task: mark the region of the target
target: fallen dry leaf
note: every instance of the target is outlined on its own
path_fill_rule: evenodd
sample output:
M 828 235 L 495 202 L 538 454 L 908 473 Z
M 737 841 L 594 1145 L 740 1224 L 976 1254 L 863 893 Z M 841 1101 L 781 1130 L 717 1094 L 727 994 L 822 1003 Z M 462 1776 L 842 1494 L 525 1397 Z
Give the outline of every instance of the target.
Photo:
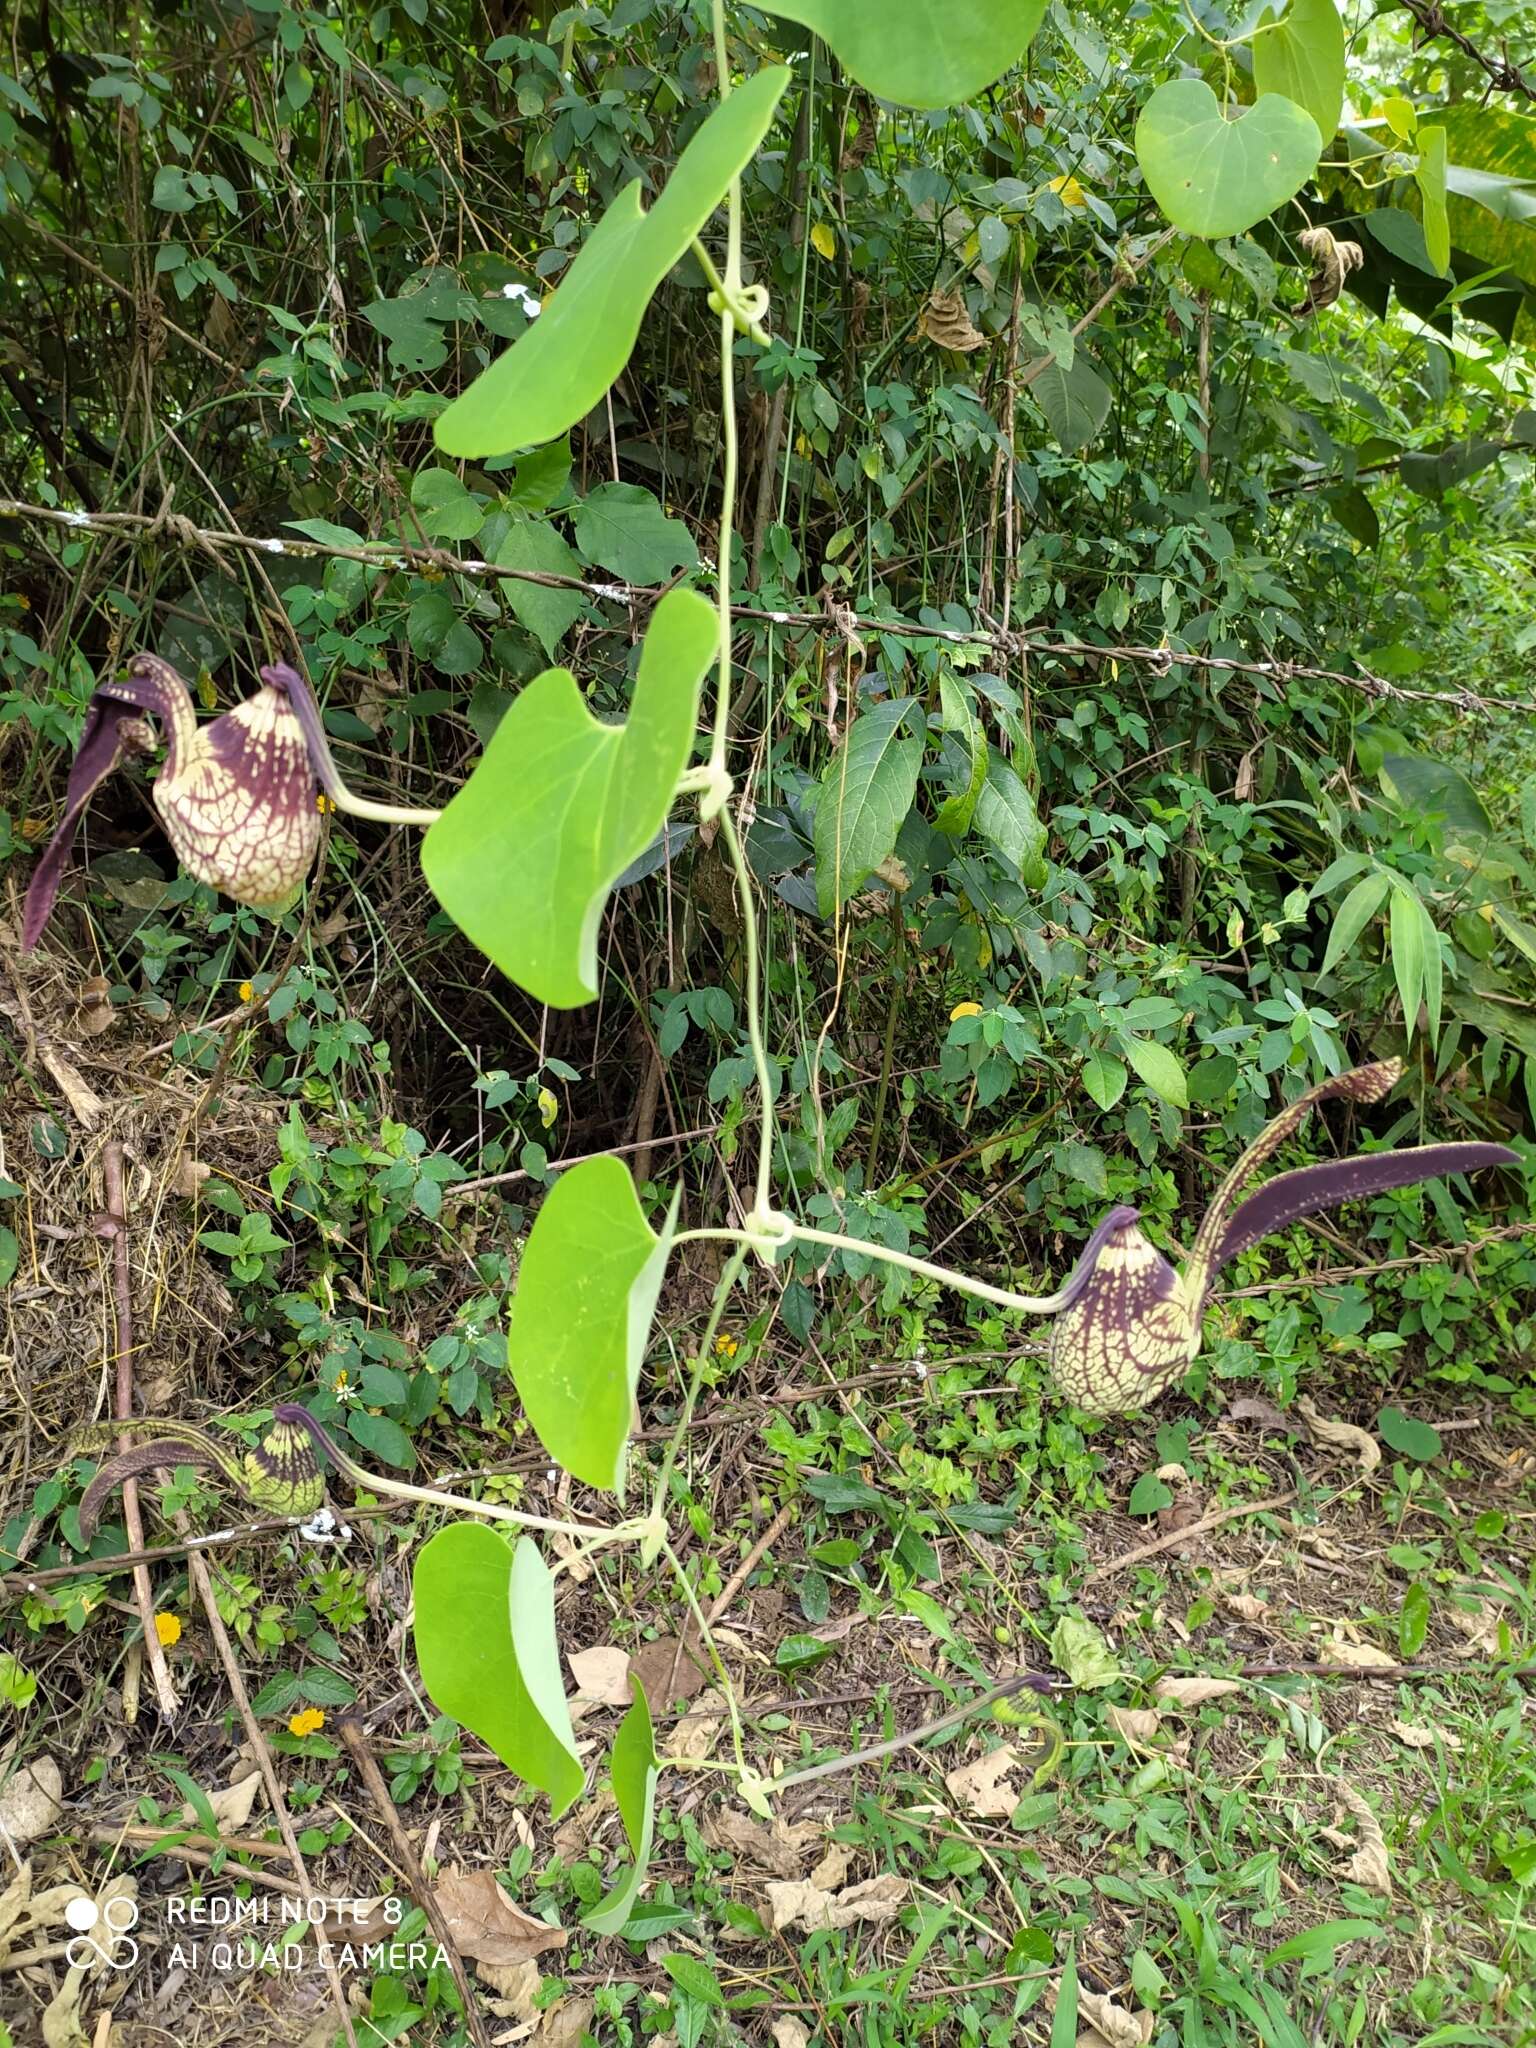
M 565 1946 L 568 1932 L 526 1914 L 509 1899 L 490 1870 L 463 1871 L 451 1868 L 438 1879 L 433 1891 L 456 1946 L 465 1957 L 503 1967 L 517 1965 L 551 1949 Z
M 1305 1419 L 1309 1433 L 1315 1441 L 1350 1450 L 1355 1454 L 1362 1475 L 1368 1475 L 1377 1469 L 1383 1460 L 1379 1443 L 1369 1432 L 1355 1425 L 1321 1416 L 1308 1396 L 1299 1396 L 1296 1403 L 1297 1410 Z
M 105 978 L 96 975 L 83 982 L 77 994 L 78 1009 L 73 1025 L 75 1035 L 82 1038 L 95 1038 L 110 1030 L 116 1020 L 116 1013 L 110 999 L 110 985 Z
M 1340 1784 L 1339 1792 L 1344 1804 L 1358 1821 L 1358 1836 L 1353 1841 L 1332 1828 L 1321 1831 L 1337 1846 L 1351 1847 L 1353 1851 L 1349 1861 L 1340 1871 L 1341 1876 L 1385 1897 L 1393 1895 L 1388 1855 L 1381 1825 L 1373 1810 L 1362 1794 L 1347 1784 Z
M 1144 1748 L 1150 1745 L 1161 1729 L 1161 1718 L 1155 1709 L 1124 1709 L 1111 1704 L 1106 1707 L 1106 1718 L 1115 1732 L 1128 1746 Z
M 847 1845 L 834 1841 L 828 1845 L 824 1855 L 811 1872 L 810 1881 L 817 1888 L 828 1891 L 836 1891 L 843 1885 L 853 1859 L 853 1852 Z
M 679 1721 L 663 1742 L 660 1753 L 668 1759 L 697 1761 L 707 1756 L 717 1740 L 724 1722 L 725 1708 L 723 1697 L 712 1689 L 698 1697 L 689 1713 Z
M 728 1810 L 711 1817 L 704 1826 L 704 1838 L 711 1847 L 726 1849 L 787 1880 L 798 1878 L 826 1834 L 822 1824 L 812 1821 L 791 1825 L 778 1818 L 770 1827 L 740 1811 Z
M 525 2025 L 539 2017 L 536 2001 L 543 1982 L 537 1964 L 531 1958 L 518 1964 L 503 1966 L 481 1962 L 476 1965 L 477 1976 L 491 1994 L 489 2008 L 494 2017 L 513 2020 Z
M 1434 1748 L 1438 1742 L 1451 1751 L 1461 1750 L 1464 1746 L 1461 1738 L 1438 1724 L 1415 1725 L 1394 1718 L 1390 1724 L 1393 1731 L 1407 1747 L 1418 1750 Z
M 1243 1397 L 1228 1404 L 1223 1419 L 1234 1422 L 1251 1422 L 1292 1435 L 1296 1433 L 1294 1423 L 1273 1403 L 1264 1397 Z
M 1220 1698 L 1244 1689 L 1240 1681 L 1210 1677 L 1188 1677 L 1166 1676 L 1155 1683 L 1154 1695 L 1159 1699 L 1184 1707 L 1193 1707 L 1210 1700 Z
M 1469 1611 L 1452 1602 L 1447 1603 L 1443 1610 L 1452 1625 L 1464 1638 L 1463 1642 L 1451 1645 L 1453 1654 L 1465 1657 L 1498 1654 L 1500 1609 L 1487 1601 L 1479 1601 L 1475 1611 Z
M 1321 1646 L 1319 1662 L 1350 1669 L 1393 1671 L 1399 1668 L 1399 1660 L 1373 1644 L 1353 1642 L 1336 1633 L 1334 1637 Z
M 62 1777 L 59 1765 L 52 1757 L 44 1755 L 17 1764 L 13 1772 L 0 1787 L 0 1837 L 17 1849 L 46 1834 L 52 1827 L 62 1808 Z
M 1022 1759 L 1011 1745 L 1003 1745 L 946 1774 L 945 1785 L 952 1798 L 977 1818 L 1005 1817 L 1012 1814 L 1023 1796 L 1023 1788 L 1010 1787 L 1006 1780 L 1016 1771 L 1027 1777 L 1032 1775 L 1033 1765 Z
M 183 1151 L 178 1158 L 172 1183 L 174 1191 L 180 1197 L 190 1200 L 197 1197 L 202 1186 L 210 1177 L 212 1170 L 210 1166 Z
M 207 1795 L 220 1835 L 238 1833 L 249 1820 L 263 1783 L 259 1767 L 251 1763 L 245 1775 L 232 1785 L 217 1789 Z M 201 1824 L 193 1806 L 188 1801 L 181 1809 L 182 1817 L 196 1825 Z
M 546 2012 L 534 2040 L 540 2048 L 579 2048 L 594 2015 L 595 2003 L 590 1996 L 578 1996 L 557 2003 Z
M 908 1882 L 895 1875 L 886 1875 L 849 1887 L 834 1896 L 809 1883 L 770 1882 L 767 1887 L 769 1929 L 778 1932 L 798 1923 L 806 1933 L 843 1928 L 857 1923 L 890 1921 L 908 1898 Z
M 579 1697 L 590 1704 L 621 1707 L 627 1707 L 631 1701 L 629 1653 L 619 1646 L 598 1646 L 570 1654 L 567 1660 L 577 1684 Z
M 1077 2048 L 1147 2048 L 1156 2025 L 1154 2013 L 1147 2010 L 1132 2014 L 1108 1996 L 1081 1989 L 1077 1998 L 1080 2028 L 1077 2038 Z
M 630 1668 L 640 1680 L 654 1711 L 661 1711 L 677 1699 L 692 1700 L 709 1681 L 710 1671 L 703 1652 L 699 1650 L 696 1630 L 691 1623 L 687 1642 L 674 1635 L 664 1636 L 643 1644 L 631 1657 Z
M 1268 1601 L 1255 1594 L 1236 1592 L 1222 1594 L 1223 1604 L 1230 1613 L 1249 1622 L 1256 1622 L 1264 1618 L 1269 1612 Z
M 803 2024 L 791 2015 L 783 2015 L 773 2023 L 772 2036 L 776 2048 L 809 2048 L 810 2036 Z

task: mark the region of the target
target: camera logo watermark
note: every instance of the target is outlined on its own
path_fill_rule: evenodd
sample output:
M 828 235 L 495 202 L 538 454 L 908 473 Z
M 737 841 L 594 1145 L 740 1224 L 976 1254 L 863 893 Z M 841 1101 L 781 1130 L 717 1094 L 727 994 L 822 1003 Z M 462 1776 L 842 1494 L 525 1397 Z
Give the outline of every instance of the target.
M 64 1919 L 75 1932 L 66 1949 L 66 1961 L 71 1968 L 85 1968 L 94 1957 L 118 1972 L 132 1968 L 139 1960 L 139 1945 L 131 1936 L 131 1930 L 137 1925 L 139 1916 L 136 1900 L 125 1896 L 111 1896 L 101 1904 L 83 1895 L 67 1902 Z

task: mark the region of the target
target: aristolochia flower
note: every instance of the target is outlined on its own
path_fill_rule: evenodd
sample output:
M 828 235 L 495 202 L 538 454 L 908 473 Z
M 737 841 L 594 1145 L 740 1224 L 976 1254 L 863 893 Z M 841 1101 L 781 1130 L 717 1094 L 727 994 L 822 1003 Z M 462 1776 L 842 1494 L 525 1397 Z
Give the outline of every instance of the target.
M 1519 1162 L 1517 1153 L 1502 1145 L 1472 1141 L 1395 1149 L 1317 1164 L 1277 1176 L 1239 1206 L 1233 1207 L 1244 1184 L 1321 1101 L 1342 1097 L 1364 1104 L 1382 1099 L 1401 1076 L 1401 1062 L 1389 1061 L 1352 1070 L 1309 1089 L 1270 1122 L 1223 1181 L 1198 1231 L 1190 1261 L 1180 1274 L 1142 1233 L 1135 1208 L 1117 1207 L 1100 1223 L 1067 1285 L 1051 1305 L 1063 1310 L 1053 1329 L 1050 1352 L 1051 1371 L 1063 1396 L 1093 1414 L 1132 1413 L 1182 1377 L 1201 1349 L 1201 1315 L 1217 1274 L 1240 1252 L 1289 1224 L 1348 1201 L 1450 1174 Z
M 124 676 L 101 683 L 93 695 L 68 783 L 64 816 L 31 876 L 23 920 L 23 949 L 34 948 L 50 916 L 82 816 L 96 790 L 129 753 L 148 753 L 154 745 L 146 714 L 159 722 L 168 751 L 151 795 L 168 837 L 187 871 L 240 903 L 272 912 L 293 902 L 314 860 L 323 824 L 319 790 L 352 814 L 392 823 L 431 824 L 436 812 L 408 812 L 358 799 L 343 785 L 332 763 L 317 705 L 306 681 L 286 663 L 262 668 L 262 687 L 254 696 L 200 727 L 186 683 L 169 664 L 149 653 L 132 659 Z

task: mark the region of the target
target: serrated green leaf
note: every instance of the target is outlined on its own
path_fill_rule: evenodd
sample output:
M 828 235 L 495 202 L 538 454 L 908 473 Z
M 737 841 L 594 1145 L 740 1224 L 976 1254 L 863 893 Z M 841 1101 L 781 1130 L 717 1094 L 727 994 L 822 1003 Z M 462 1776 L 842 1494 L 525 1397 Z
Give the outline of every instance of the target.
M 1343 23 L 1333 0 L 1292 0 L 1275 26 L 1278 11 L 1266 11 L 1251 44 L 1255 91 L 1259 94 L 1279 94 L 1297 103 L 1312 117 L 1324 142 L 1335 136 L 1342 111 L 1346 76 L 1346 47 Z
M 1374 873 L 1365 877 L 1351 889 L 1339 907 L 1330 932 L 1321 971 L 1326 974 L 1346 955 L 1350 953 L 1366 926 L 1379 910 L 1390 888 L 1390 878 L 1384 873 Z
M 1389 923 L 1389 944 L 1394 976 L 1402 1005 L 1405 1029 L 1410 1041 L 1416 1029 L 1423 988 L 1424 952 L 1420 901 L 1415 892 L 1402 883 L 1392 884 Z
M 768 11 L 811 29 L 828 43 L 847 72 L 880 98 L 919 108 L 936 108 L 965 102 L 994 82 L 1023 56 L 1045 12 L 1045 0 L 969 0 L 960 8 L 944 0 L 762 0 Z
M 1072 453 L 1087 445 L 1100 432 L 1109 417 L 1113 400 L 1112 389 L 1080 348 L 1066 368 L 1052 358 L 1028 380 L 1028 393 L 1041 410 L 1056 444 L 1065 453 Z
M 597 930 L 613 884 L 655 837 L 670 807 L 693 741 L 701 680 L 717 646 L 717 616 L 702 596 L 675 589 L 658 603 L 646 633 L 628 723 L 609 726 L 591 717 L 574 677 L 564 668 L 548 669 L 522 691 L 500 722 L 479 764 L 422 841 L 422 869 L 439 901 L 470 939 L 529 994 L 556 1007 L 578 1007 L 597 994 Z
M 964 747 L 968 766 L 966 785 L 949 796 L 934 819 L 935 829 L 953 836 L 961 836 L 969 829 L 987 773 L 989 750 L 985 734 L 964 684 L 947 670 L 940 677 L 941 706 L 944 729 L 956 735 Z
M 1030 791 L 1010 764 L 994 754 L 988 764 L 986 777 L 976 808 L 972 826 L 1012 865 L 1024 887 L 1037 890 L 1045 885 L 1048 870 L 1042 854 L 1048 836 Z
M 822 776 L 814 823 L 818 904 L 823 916 L 830 916 L 895 848 L 897 837 L 912 805 L 923 754 L 923 741 L 909 733 L 910 699 L 877 703 L 861 712 Z
M 1126 1067 L 1118 1060 L 1106 1054 L 1092 1054 L 1084 1062 L 1081 1072 L 1084 1087 L 1098 1107 L 1106 1112 L 1112 1108 L 1124 1092 L 1128 1079 Z
M 785 67 L 761 69 L 708 116 L 680 156 L 665 187 L 647 212 L 642 206 L 640 181 L 635 179 L 618 194 L 566 272 L 538 319 L 438 417 L 433 431 L 439 449 L 458 458 L 498 455 L 552 440 L 584 418 L 621 373 L 633 349 L 646 306 L 668 271 L 680 260 L 763 140 L 791 73 Z
M 498 586 L 514 615 L 539 641 L 549 656 L 584 609 L 588 600 L 583 590 L 541 585 L 510 576 Z M 495 561 L 499 568 L 527 570 L 580 578 L 582 562 L 550 524 L 532 518 L 515 520 L 496 552 Z
M 1121 1051 L 1141 1081 L 1161 1099 L 1180 1109 L 1188 1108 L 1188 1090 L 1184 1067 L 1170 1049 L 1156 1041 L 1117 1033 L 1117 1042 Z
M 618 482 L 598 485 L 573 509 L 572 526 L 577 546 L 588 562 L 597 564 L 630 583 L 645 585 L 666 581 L 676 570 L 696 566 L 699 552 L 684 522 L 666 514 L 653 493 L 639 485 Z
M 611 1760 L 611 1778 L 615 1797 L 633 1861 L 601 1903 L 583 1916 L 583 1924 L 598 1934 L 618 1934 L 628 1923 L 645 1879 L 653 1845 L 655 1797 L 660 1764 L 655 1749 L 652 1719 L 642 1682 L 631 1673 L 633 1700 L 615 1737 Z
M 523 1255 L 508 1328 L 508 1362 L 520 1400 L 542 1445 L 556 1463 L 590 1485 L 621 1494 L 634 1397 L 671 1241 L 677 1203 L 660 1236 L 645 1221 L 628 1167 L 614 1157 L 584 1160 L 563 1174 L 543 1201 Z
M 535 1544 L 525 1536 L 512 1549 L 485 1524 L 464 1522 L 443 1529 L 422 1548 L 413 1575 L 414 1636 L 422 1680 L 435 1705 L 484 1740 L 508 1768 L 548 1793 L 556 1818 L 580 1795 L 584 1782 L 564 1694 L 555 1629 L 552 1579 Z
M 1268 92 L 1234 118 L 1227 118 L 1210 87 L 1200 78 L 1183 78 L 1159 85 L 1143 107 L 1135 133 L 1136 154 L 1151 193 L 1176 228 L 1206 238 L 1236 235 L 1259 222 L 1299 191 L 1315 171 L 1323 142 L 1314 118 L 1290 98 Z

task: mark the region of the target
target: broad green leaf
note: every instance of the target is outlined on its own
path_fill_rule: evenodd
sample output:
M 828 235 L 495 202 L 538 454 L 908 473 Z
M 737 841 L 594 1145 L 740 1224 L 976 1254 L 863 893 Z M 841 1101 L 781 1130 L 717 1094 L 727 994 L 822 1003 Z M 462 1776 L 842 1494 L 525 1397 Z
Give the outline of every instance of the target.
M 1363 1938 L 1382 1938 L 1386 1930 L 1376 1922 L 1362 1919 L 1349 1919 L 1323 1923 L 1287 1939 L 1263 1956 L 1260 1966 L 1265 1969 L 1293 1961 L 1314 1961 L 1333 1958 L 1339 1948 L 1352 1941 Z
M 829 44 L 846 71 L 878 97 L 918 108 L 938 108 L 966 101 L 989 86 L 1022 57 L 1045 13 L 1045 0 L 966 0 L 958 7 L 949 0 L 761 0 L 768 11 L 811 29 Z
M 411 503 L 423 533 L 432 541 L 461 541 L 471 538 L 479 532 L 485 518 L 486 508 L 451 471 L 441 468 L 428 468 L 418 473 L 411 485 Z M 416 538 L 410 522 L 405 521 L 402 529 L 408 539 Z
M 568 485 L 572 466 L 572 456 L 568 437 L 563 437 L 536 449 L 516 463 L 511 483 L 504 493 L 504 502 L 509 509 L 540 513 L 555 504 Z
M 1536 114 L 1470 101 L 1437 109 L 1433 124 L 1444 129 L 1448 139 L 1447 192 L 1452 246 L 1493 268 L 1509 267 L 1530 285 L 1536 285 Z
M 687 1997 L 700 2004 L 720 2009 L 727 2005 L 725 1994 L 713 1970 L 697 1958 L 684 1954 L 673 1954 L 662 1958 L 663 1966 L 670 1978 Z
M 612 727 L 593 718 L 567 669 L 546 670 L 524 689 L 502 719 L 478 765 L 422 841 L 422 869 L 439 901 L 474 944 L 535 998 L 557 1007 L 577 1007 L 597 994 L 597 931 L 612 885 L 657 835 L 692 749 L 701 680 L 717 645 L 717 615 L 698 593 L 675 589 L 659 601 L 646 632 L 628 723 Z
M 653 493 L 641 486 L 618 482 L 596 486 L 574 509 L 571 522 L 577 546 L 588 562 L 597 564 L 630 583 L 646 585 L 662 582 L 680 568 L 692 568 L 698 561 L 697 546 L 684 522 L 667 516 Z
M 438 417 L 433 430 L 437 445 L 451 456 L 480 457 L 506 453 L 554 439 L 582 420 L 621 373 L 634 346 L 645 308 L 668 271 L 681 259 L 765 136 L 791 72 L 782 66 L 762 69 L 710 114 L 679 157 L 666 186 L 648 212 L 642 207 L 640 180 L 633 181 L 619 193 L 570 266 L 536 321 Z
M 1050 1640 L 1051 1659 L 1077 1687 L 1091 1689 L 1113 1684 L 1123 1675 L 1121 1667 L 1102 1632 L 1090 1621 L 1063 1615 L 1056 1624 Z
M 1267 216 L 1300 190 L 1312 175 L 1322 151 L 1322 138 L 1313 117 L 1289 98 L 1268 92 L 1235 118 L 1227 119 L 1210 87 L 1200 78 L 1169 81 L 1155 90 L 1140 113 L 1134 147 L 1149 189 L 1174 226 L 1205 239 L 1239 234 Z
M 408 1434 L 397 1421 L 385 1416 L 374 1415 L 358 1409 L 347 1414 L 347 1429 L 353 1439 L 373 1457 L 402 1470 L 414 1469 L 416 1462 L 415 1449 Z
M 1406 1661 L 1414 1658 L 1422 1647 L 1427 1636 L 1431 1610 L 1428 1592 L 1420 1582 L 1408 1586 L 1405 1591 L 1398 1618 L 1398 1645 L 1400 1654 Z
M 1066 369 L 1053 358 L 1028 381 L 1028 393 L 1042 411 L 1052 435 L 1063 452 L 1071 453 L 1091 442 L 1109 418 L 1113 396 L 1111 388 L 1080 348 Z
M 659 1236 L 645 1220 L 627 1167 L 615 1157 L 598 1157 L 574 1166 L 557 1180 L 540 1208 L 521 1260 L 508 1329 L 508 1361 L 517 1393 L 541 1444 L 554 1462 L 593 1486 L 622 1494 L 634 1397 L 671 1242 L 676 1207 Z
M 1414 176 L 1423 202 L 1423 226 L 1427 255 L 1436 272 L 1443 275 L 1449 271 L 1451 245 L 1447 189 L 1448 135 L 1443 125 L 1425 125 L 1418 129 L 1419 160 Z
M 1081 1072 L 1084 1087 L 1098 1107 L 1105 1112 L 1111 1109 L 1123 1094 L 1128 1078 L 1125 1066 L 1113 1057 L 1100 1053 L 1091 1055 L 1085 1060 Z
M 1142 1082 L 1161 1099 L 1180 1109 L 1188 1108 L 1187 1080 L 1181 1063 L 1171 1051 L 1159 1042 L 1122 1033 L 1116 1035 L 1120 1049 Z
M 1291 0 L 1276 28 L 1270 26 L 1277 14 L 1267 10 L 1251 43 L 1254 84 L 1257 95 L 1277 94 L 1292 100 L 1312 117 L 1324 142 L 1335 136 L 1342 111 L 1346 72 L 1346 48 L 1343 24 L 1334 0 Z
M 413 1575 L 414 1636 L 422 1680 L 437 1707 L 482 1738 L 511 1770 L 548 1793 L 555 1818 L 581 1793 L 585 1774 L 577 1756 L 562 1682 L 555 1628 L 552 1580 L 536 1545 L 525 1536 L 512 1548 L 486 1524 L 463 1522 L 442 1529 L 421 1549 Z
M 6 1286 L 15 1274 L 19 1261 L 19 1244 L 15 1234 L 8 1226 L 0 1226 L 0 1286 Z
M 1447 828 L 1461 838 L 1484 839 L 1492 832 L 1492 822 L 1476 790 L 1462 771 L 1448 760 L 1405 754 L 1387 754 L 1380 763 L 1379 777 L 1386 792 L 1404 807 L 1426 816 L 1437 814 L 1444 816 Z
M 978 800 L 973 821 L 975 830 L 988 840 L 1016 870 L 1022 885 L 1033 890 L 1044 886 L 1048 870 L 1042 854 L 1048 833 L 1038 814 L 1033 797 L 1015 769 L 994 754 L 988 765 L 986 780 Z
M 1390 879 L 1385 873 L 1373 873 L 1362 879 L 1346 896 L 1340 906 L 1331 929 L 1321 971 L 1327 974 L 1340 959 L 1350 953 L 1367 925 L 1380 909 L 1390 887 Z
M 1442 1453 L 1443 1441 L 1438 1431 L 1429 1424 L 1407 1415 L 1394 1404 L 1381 1409 L 1377 1419 L 1377 1432 L 1391 1449 L 1420 1462 L 1429 1462 Z
M 814 829 L 818 905 L 823 916 L 830 916 L 892 851 L 914 799 L 924 742 L 908 731 L 912 700 L 880 702 L 860 712 L 845 741 L 824 770 L 816 806 Z
M 1080 1987 L 1074 1945 L 1069 1941 L 1051 2024 L 1050 2048 L 1074 2048 L 1079 2038 Z
M 1420 900 L 1414 891 L 1400 882 L 1392 886 L 1389 922 L 1390 950 L 1395 979 L 1402 1005 L 1405 1030 L 1410 1041 L 1416 1029 L 1423 988 L 1424 970 L 1424 950 Z
M 965 750 L 968 766 L 966 786 L 949 796 L 934 819 L 935 829 L 950 835 L 962 836 L 970 827 L 987 772 L 989 753 L 986 737 L 965 685 L 947 670 L 941 674 L 940 685 L 943 726 L 945 730 L 958 736 Z
M 583 1916 L 583 1924 L 598 1934 L 618 1934 L 627 1923 L 644 1882 L 653 1844 L 655 1796 L 660 1764 L 655 1750 L 652 1720 L 643 1683 L 631 1673 L 633 1700 L 615 1737 L 611 1760 L 611 1774 L 614 1796 L 634 1860 L 602 1902 Z
M 586 594 L 581 590 L 542 585 L 510 577 L 498 586 L 516 618 L 538 639 L 549 656 L 586 606 Z M 551 525 L 538 519 L 516 519 L 496 552 L 497 567 L 580 577 L 583 564 Z
M 1372 551 L 1379 546 L 1381 536 L 1379 518 L 1366 491 L 1358 485 L 1337 487 L 1326 494 L 1326 500 L 1335 517 L 1350 536 Z

